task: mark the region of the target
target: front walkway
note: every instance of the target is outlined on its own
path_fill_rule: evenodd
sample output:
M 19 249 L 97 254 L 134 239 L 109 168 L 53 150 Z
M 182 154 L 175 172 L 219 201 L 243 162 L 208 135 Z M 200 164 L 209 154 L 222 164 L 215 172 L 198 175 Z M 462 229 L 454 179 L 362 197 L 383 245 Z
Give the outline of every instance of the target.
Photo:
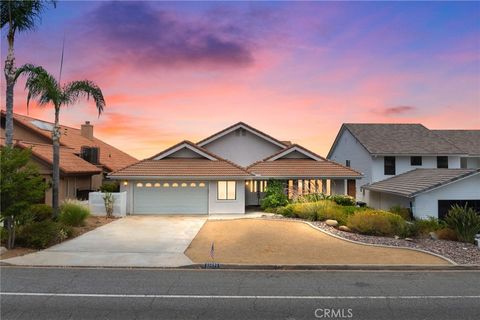
M 19 265 L 52 266 L 91 266 L 114 267 L 177 267 L 192 264 L 191 260 L 185 256 L 184 252 L 205 222 L 208 216 L 129 216 L 113 222 L 73 239 L 39 252 L 9 259 L 3 260 L 3 262 Z

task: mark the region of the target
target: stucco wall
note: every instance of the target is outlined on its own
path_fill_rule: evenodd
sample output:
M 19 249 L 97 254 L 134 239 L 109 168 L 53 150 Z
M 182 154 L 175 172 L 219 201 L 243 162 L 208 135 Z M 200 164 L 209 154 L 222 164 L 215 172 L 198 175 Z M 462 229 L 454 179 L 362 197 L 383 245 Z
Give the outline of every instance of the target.
M 217 200 L 217 181 L 210 181 L 209 186 L 209 201 L 208 205 L 209 209 L 209 214 L 241 214 L 245 213 L 245 181 L 237 181 L 236 186 L 236 200 Z
M 371 182 L 371 176 L 372 168 L 370 155 L 366 150 L 348 130 L 344 130 L 344 131 L 339 139 L 337 144 L 330 157 L 330 159 L 344 165 L 346 164 L 346 160 L 350 160 L 350 166 L 364 175 L 362 179 L 357 180 L 356 187 L 356 198 L 360 201 L 367 201 L 360 190 L 360 187 Z
M 438 200 L 480 200 L 480 175 L 476 175 L 450 184 L 449 184 L 437 189 L 418 195 L 415 200 L 413 211 L 415 217 L 424 218 L 429 216 L 438 217 Z
M 247 166 L 259 160 L 261 160 L 277 152 L 282 148 L 265 140 L 250 132 L 245 129 L 245 135 L 236 134 L 236 130 L 210 143 L 203 146 L 206 149 L 217 155 L 242 166 Z
M 370 191 L 369 194 L 369 201 L 368 205 L 374 208 L 384 210 L 388 210 L 394 206 L 399 206 L 407 208 L 410 208 L 410 199 L 408 198 L 389 194 Z

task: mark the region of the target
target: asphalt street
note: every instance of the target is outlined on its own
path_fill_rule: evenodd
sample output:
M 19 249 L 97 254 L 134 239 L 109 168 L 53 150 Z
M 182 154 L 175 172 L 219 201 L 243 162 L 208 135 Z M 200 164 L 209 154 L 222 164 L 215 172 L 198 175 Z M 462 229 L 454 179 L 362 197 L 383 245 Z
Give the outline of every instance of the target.
M 469 271 L 276 271 L 177 270 L 52 268 L 32 268 L 2 267 L 0 277 L 0 313 L 1 319 L 199 319 L 400 319 L 404 320 L 427 319 L 478 319 L 480 315 L 480 272 Z

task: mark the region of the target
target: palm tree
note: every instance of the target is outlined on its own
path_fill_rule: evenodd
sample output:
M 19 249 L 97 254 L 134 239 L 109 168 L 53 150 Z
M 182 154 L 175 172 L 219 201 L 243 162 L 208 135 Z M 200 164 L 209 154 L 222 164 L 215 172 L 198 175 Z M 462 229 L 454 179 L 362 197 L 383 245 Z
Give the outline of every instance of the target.
M 6 141 L 6 145 L 11 146 L 13 142 L 13 104 L 15 69 L 14 44 L 16 31 L 21 32 L 34 29 L 36 24 L 45 8 L 48 3 L 52 3 L 55 7 L 56 1 L 27 0 L 1 0 L 0 9 L 0 21 L 1 29 L 8 25 L 7 39 L 8 41 L 8 53 L 5 62 L 4 70 L 6 82 L 6 125 L 5 129 Z
M 70 105 L 76 103 L 80 97 L 93 98 L 100 117 L 105 106 L 105 102 L 102 91 L 94 82 L 87 80 L 70 82 L 62 86 L 57 80 L 42 67 L 30 64 L 26 64 L 16 70 L 15 82 L 22 73 L 27 77 L 25 88 L 28 92 L 27 99 L 27 108 L 31 99 L 36 99 L 40 106 L 44 106 L 48 104 L 53 104 L 55 111 L 55 118 L 54 127 L 52 132 L 53 152 L 52 197 L 52 205 L 54 210 L 54 214 L 57 215 L 59 202 L 58 196 L 59 180 L 59 151 L 60 143 L 59 114 L 62 106 Z

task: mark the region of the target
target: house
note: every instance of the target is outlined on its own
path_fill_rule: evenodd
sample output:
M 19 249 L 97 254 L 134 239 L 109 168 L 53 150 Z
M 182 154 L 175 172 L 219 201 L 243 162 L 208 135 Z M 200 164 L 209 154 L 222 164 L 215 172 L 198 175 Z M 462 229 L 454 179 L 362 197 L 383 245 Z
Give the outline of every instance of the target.
M 122 168 L 138 161 L 133 157 L 95 137 L 94 132 L 94 126 L 87 121 L 80 129 L 66 126 L 60 125 L 61 136 L 60 141 L 60 176 L 59 199 L 72 198 L 86 199 L 90 190 L 98 190 L 108 173 Z M 14 141 L 19 148 L 32 148 L 32 161 L 39 166 L 47 181 L 51 180 L 53 154 L 51 132 L 53 128 L 53 123 L 14 113 Z M 1 116 L 1 136 L 4 137 L 5 123 L 5 113 L 2 109 Z M 51 203 L 51 190 L 47 190 L 45 198 L 46 203 Z
M 452 176 L 452 182 L 448 179 L 439 181 L 434 179 L 435 175 L 442 178 L 449 169 L 480 169 L 480 144 L 479 140 L 480 130 L 431 130 L 420 124 L 355 124 L 350 123 L 342 125 L 330 150 L 327 158 L 353 168 L 363 174 L 357 185 L 357 200 L 365 202 L 371 206 L 386 209 L 394 205 L 400 205 L 412 209 L 417 216 L 442 216 L 444 201 L 463 203 L 467 200 L 473 206 L 476 200 L 480 198 L 480 188 L 476 188 L 475 193 L 468 192 L 461 186 L 467 182 L 456 178 L 460 171 L 451 171 L 447 176 Z M 419 186 L 425 186 L 423 190 L 406 188 L 410 193 L 401 193 L 403 179 L 411 179 L 421 173 L 430 176 L 426 178 L 431 184 L 424 185 L 419 182 Z M 423 204 L 420 213 L 418 205 L 421 201 L 413 201 L 418 192 L 422 192 L 421 199 L 426 199 L 425 193 L 430 195 L 428 211 Z M 437 183 L 444 183 L 448 186 L 441 191 L 455 188 L 456 192 L 433 192 L 430 188 L 438 189 Z M 389 188 L 395 183 L 400 194 L 392 193 Z M 474 174 L 470 181 L 475 181 L 476 178 Z M 387 183 L 388 188 L 382 189 Z M 441 198 L 436 199 L 433 194 Z
M 369 205 L 380 209 L 387 210 L 395 205 L 410 208 L 413 215 L 417 218 L 423 218 L 434 217 L 443 218 L 448 212 L 452 205 L 457 204 L 463 206 L 467 204 L 472 207 L 478 212 L 480 212 L 480 169 L 415 169 L 387 179 L 364 186 L 365 189 L 370 191 L 370 200 Z
M 269 178 L 286 181 L 288 195 L 325 192 L 331 194 L 350 194 L 354 196 L 356 179 L 361 178 L 361 174 L 354 170 L 328 160 L 301 146 L 276 139 L 244 123 L 239 122 L 196 143 L 183 141 L 149 158 L 109 174 L 109 178 L 121 181 L 121 190 L 127 191 L 127 213 L 134 214 L 214 214 L 244 213 L 246 206 L 259 205 L 267 186 Z

